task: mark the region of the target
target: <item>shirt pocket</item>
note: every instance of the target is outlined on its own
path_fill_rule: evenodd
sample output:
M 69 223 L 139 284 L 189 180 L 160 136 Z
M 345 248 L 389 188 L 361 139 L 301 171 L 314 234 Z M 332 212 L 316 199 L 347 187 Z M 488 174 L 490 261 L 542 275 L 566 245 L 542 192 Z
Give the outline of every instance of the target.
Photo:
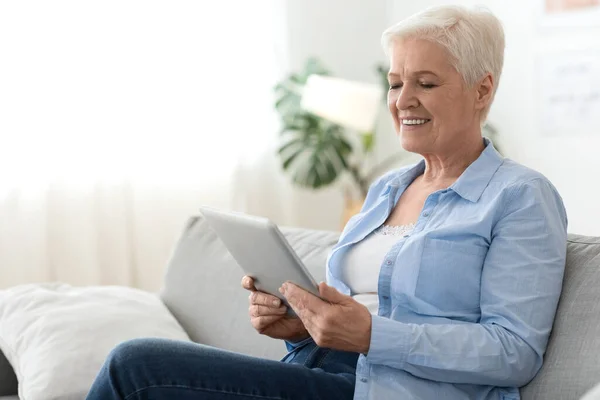
M 473 311 L 480 307 L 480 284 L 482 267 L 488 249 L 473 243 L 451 241 L 442 239 L 426 238 L 423 247 L 423 251 L 419 268 L 415 291 L 415 297 L 430 304 L 442 311 L 450 312 Z

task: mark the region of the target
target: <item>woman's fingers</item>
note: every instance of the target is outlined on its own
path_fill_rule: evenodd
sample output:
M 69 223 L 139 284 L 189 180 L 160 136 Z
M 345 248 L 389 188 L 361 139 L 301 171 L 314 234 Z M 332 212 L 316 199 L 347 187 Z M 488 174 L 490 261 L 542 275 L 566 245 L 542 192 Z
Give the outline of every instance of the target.
M 251 323 L 255 330 L 257 330 L 260 334 L 264 333 L 264 329 L 268 327 L 274 323 L 275 322 L 282 318 L 281 316 L 262 316 L 260 317 L 252 318 Z
M 242 280 L 242 286 L 246 289 L 251 291 L 249 298 L 249 315 L 253 319 L 265 316 L 277 316 L 277 318 L 281 318 L 281 316 L 285 315 L 287 311 L 287 307 L 283 305 L 280 299 L 275 296 L 257 291 L 254 285 L 254 281 L 250 276 L 245 276 Z
M 241 284 L 244 289 L 252 291 L 256 291 L 256 289 L 254 285 L 254 281 L 252 277 L 248 276 L 244 276 L 242 279 Z
M 260 305 L 253 304 L 249 306 L 249 315 L 253 318 L 264 316 L 281 316 L 286 314 L 287 310 L 285 306 L 283 306 L 276 308 Z
M 280 299 L 272 295 L 257 291 L 253 291 L 249 297 L 250 304 L 262 305 L 270 307 L 279 308 L 282 304 Z
M 250 303 L 252 304 L 261 305 L 278 308 L 282 305 L 281 301 L 278 297 L 261 292 L 257 291 L 256 287 L 254 285 L 254 281 L 252 277 L 248 276 L 243 276 L 241 283 L 243 288 L 252 292 L 249 297 Z

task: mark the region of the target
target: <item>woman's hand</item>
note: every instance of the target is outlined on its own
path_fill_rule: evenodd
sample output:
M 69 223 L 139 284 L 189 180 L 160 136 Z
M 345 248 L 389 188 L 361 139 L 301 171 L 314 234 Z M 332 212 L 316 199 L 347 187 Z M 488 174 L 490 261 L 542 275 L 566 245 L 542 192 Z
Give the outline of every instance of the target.
M 259 333 L 273 338 L 287 340 L 291 342 L 296 342 L 310 337 L 302 322 L 299 318 L 293 317 L 286 315 L 287 307 L 283 304 L 279 298 L 262 292 L 257 291 L 254 285 L 254 281 L 250 276 L 245 276 L 242 280 L 242 286 L 251 292 L 249 299 L 249 313 L 252 325 Z
M 371 330 L 371 315 L 367 308 L 348 296 L 342 294 L 334 288 L 322 282 L 319 286 L 320 295 L 324 301 L 290 282 L 285 282 L 280 290 L 303 323 L 307 330 L 318 346 L 339 350 L 357 352 L 366 354 L 370 348 Z

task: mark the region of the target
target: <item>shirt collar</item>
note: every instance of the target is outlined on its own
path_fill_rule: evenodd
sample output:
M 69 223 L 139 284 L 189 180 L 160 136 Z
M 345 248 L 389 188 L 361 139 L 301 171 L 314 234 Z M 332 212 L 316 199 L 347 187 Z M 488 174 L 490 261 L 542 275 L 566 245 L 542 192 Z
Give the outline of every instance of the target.
M 484 138 L 484 142 L 486 146 L 484 150 L 476 160 L 465 170 L 454 184 L 449 187 L 451 189 L 465 199 L 473 202 L 477 202 L 485 189 L 496 172 L 505 159 L 499 154 L 489 139 Z
M 465 199 L 473 202 L 477 202 L 497 170 L 503 162 L 503 158 L 497 151 L 489 139 L 483 138 L 486 147 L 480 155 L 462 174 L 450 188 L 452 190 Z M 388 183 L 386 193 L 390 191 L 391 187 L 395 187 L 408 186 L 415 178 L 424 173 L 425 167 L 425 161 L 421 159 L 418 163 L 402 172 Z
M 385 193 L 389 193 L 392 187 L 398 188 L 402 186 L 406 187 L 412 183 L 416 178 L 424 173 L 425 169 L 425 161 L 422 159 L 416 164 L 405 170 L 401 172 L 387 183 L 387 187 Z

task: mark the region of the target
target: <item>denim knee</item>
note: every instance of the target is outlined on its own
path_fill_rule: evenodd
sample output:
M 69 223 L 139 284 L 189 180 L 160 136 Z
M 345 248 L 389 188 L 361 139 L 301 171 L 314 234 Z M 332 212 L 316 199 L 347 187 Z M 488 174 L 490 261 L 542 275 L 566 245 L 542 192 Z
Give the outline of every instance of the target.
M 110 369 L 125 370 L 129 370 L 137 365 L 143 365 L 145 358 L 152 357 L 153 353 L 162 347 L 161 344 L 162 340 L 151 338 L 138 338 L 125 341 L 113 348 L 107 357 L 105 364 Z

